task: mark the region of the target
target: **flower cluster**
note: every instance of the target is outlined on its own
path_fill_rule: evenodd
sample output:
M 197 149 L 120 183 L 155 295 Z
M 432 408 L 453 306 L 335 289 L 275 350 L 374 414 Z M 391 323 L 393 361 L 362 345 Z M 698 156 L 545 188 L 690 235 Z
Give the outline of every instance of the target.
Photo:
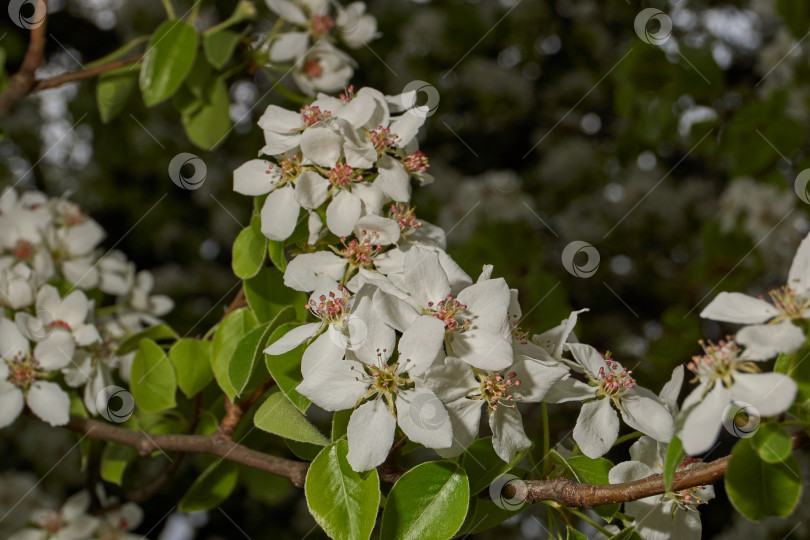
M 365 2 L 354 2 L 344 7 L 339 7 L 332 13 L 331 3 L 318 0 L 266 0 L 268 7 L 282 19 L 294 27 L 289 31 L 273 34 L 268 43 L 268 60 L 272 64 L 294 61 L 293 78 L 300 89 L 311 96 L 320 91 L 327 92 L 336 91 L 345 86 L 354 74 L 355 63 L 350 56 L 335 46 L 336 40 L 353 50 L 361 47 L 378 36 L 376 19 L 366 12 Z
M 96 399 L 103 388 L 112 384 L 112 370 L 118 369 L 123 379 L 128 380 L 132 355 L 118 356 L 113 353 L 124 338 L 157 323 L 174 305 L 169 298 L 152 294 L 153 278 L 149 272 L 137 270 L 120 251 L 102 253 L 99 246 L 104 236 L 101 226 L 64 198 L 49 198 L 38 192 L 27 192 L 19 196 L 13 189 L 6 189 L 0 196 L 0 305 L 4 308 L 0 313 L 0 427 L 5 427 L 15 420 L 26 404 L 34 414 L 52 425 L 62 425 L 68 422 L 69 397 L 58 381 L 75 388 L 84 386 L 84 404 L 91 414 L 97 414 Z M 110 300 L 106 307 L 95 304 Z

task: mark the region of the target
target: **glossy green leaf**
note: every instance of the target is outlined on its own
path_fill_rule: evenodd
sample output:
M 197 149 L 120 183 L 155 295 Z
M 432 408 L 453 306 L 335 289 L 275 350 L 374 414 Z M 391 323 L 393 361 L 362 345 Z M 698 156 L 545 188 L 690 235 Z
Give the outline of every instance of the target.
M 513 510 L 507 505 L 504 509 L 491 500 L 486 498 L 472 497 L 466 519 L 463 525 L 459 531 L 458 536 L 475 534 L 495 527 L 507 519 L 521 512 L 524 508 L 526 504 L 516 503 Z
M 158 324 L 135 334 L 122 341 L 116 351 L 117 355 L 121 356 L 137 350 L 142 339 L 150 339 L 154 341 L 160 341 L 170 339 L 177 339 L 179 336 L 168 326 L 164 324 Z
M 308 297 L 305 293 L 292 290 L 284 285 L 282 273 L 276 268 L 270 267 L 263 267 L 255 277 L 245 281 L 244 287 L 247 303 L 254 311 L 259 321 L 265 321 L 270 320 L 287 307 L 292 305 L 295 310 L 297 319 L 303 321 L 307 315 L 305 306 Z
M 121 486 L 126 467 L 138 457 L 138 453 L 133 447 L 122 445 L 115 443 L 107 443 L 101 455 L 100 472 L 101 478 L 106 481 Z
M 635 527 L 629 527 L 624 529 L 615 535 L 611 536 L 609 540 L 641 540 L 640 535 L 636 532 Z
M 303 415 L 286 397 L 281 391 L 275 391 L 269 395 L 256 412 L 254 418 L 254 423 L 258 428 L 291 440 L 324 446 L 329 443 L 328 439 L 315 427 Z
M 388 496 L 382 518 L 381 537 L 386 539 L 413 540 L 428 538 L 452 538 L 465 521 L 470 493 L 468 479 L 462 468 L 453 463 L 445 461 L 423 463 L 409 470 L 397 481 Z
M 265 347 L 264 345 L 272 330 L 269 327 L 269 323 L 263 323 L 254 328 L 239 341 L 229 364 L 228 376 L 236 395 L 240 395 L 246 387 L 255 366 L 257 359 Z
M 221 77 L 211 81 L 205 98 L 198 98 L 193 107 L 182 112 L 181 119 L 187 135 L 190 141 L 200 148 L 211 151 L 224 141 L 231 128 L 230 109 L 230 104 L 227 85 L 225 79 Z
M 198 36 L 194 27 L 179 19 L 165 21 L 159 26 L 150 39 L 141 68 L 139 82 L 145 104 L 150 107 L 166 99 L 176 92 L 191 69 L 196 55 L 198 40 Z
M 331 440 L 334 441 L 346 437 L 348 424 L 352 411 L 350 410 L 345 410 L 343 411 L 336 411 L 333 416 L 331 432 Z
M 204 35 L 203 41 L 203 45 L 206 58 L 211 65 L 218 69 L 223 68 L 228 62 L 232 56 L 235 49 L 242 37 L 241 34 L 228 30 L 221 30 L 213 33 Z
M 785 460 L 791 455 L 792 449 L 792 441 L 790 435 L 776 423 L 769 422 L 760 425 L 751 440 L 751 444 L 761 459 L 768 463 L 778 463 Z
M 491 436 L 475 441 L 461 456 L 460 464 L 465 471 L 469 480 L 470 494 L 474 495 L 490 486 L 493 481 L 508 471 L 523 458 L 524 452 L 517 453 L 511 463 L 504 462 L 494 451 Z
M 179 509 L 183 512 L 188 512 L 208 510 L 218 506 L 231 494 L 235 487 L 238 479 L 238 471 L 236 466 L 233 462 L 224 460 L 217 460 L 206 469 L 194 482 L 179 503 Z
M 264 263 L 267 240 L 261 232 L 251 222 L 251 225 L 242 230 L 237 237 L 234 243 L 232 253 L 232 268 L 236 276 L 242 279 L 248 279 L 254 277 L 259 271 Z M 255 216 L 251 221 L 260 220 L 259 216 Z
M 663 476 L 666 490 L 670 492 L 675 473 L 682 462 L 686 455 L 681 440 L 676 436 L 673 437 L 667 448 L 665 460 Z
M 801 491 L 801 472 L 796 458 L 791 455 L 781 463 L 767 463 L 760 458 L 749 438 L 738 440 L 733 449 L 725 477 L 725 487 L 730 501 L 739 512 L 750 520 L 758 521 L 770 516 L 787 516 L 793 511 L 799 499 Z
M 286 271 L 287 263 L 284 250 L 284 242 L 268 240 L 268 255 L 273 263 L 282 273 Z
M 151 412 L 172 408 L 176 406 L 175 394 L 177 389 L 177 384 L 173 366 L 164 352 L 158 344 L 149 339 L 142 339 L 133 360 L 130 377 L 130 390 L 139 409 L 144 411 Z
M 308 470 L 305 483 L 305 495 L 310 512 L 318 523 L 330 537 L 336 540 L 364 540 L 370 537 L 375 524 L 380 498 L 379 478 L 376 470 L 371 470 L 365 476 L 352 470 L 346 458 L 348 451 L 348 443 L 342 440 L 331 444 L 323 449 L 311 464 Z
M 174 366 L 177 375 L 178 385 L 183 393 L 189 398 L 194 396 L 208 385 L 213 378 L 213 372 L 211 366 L 211 358 L 212 342 L 190 338 L 185 338 L 176 342 L 169 351 L 169 358 Z
M 579 482 L 592 484 L 605 485 L 610 484 L 608 476 L 609 472 L 613 465 L 610 461 L 604 458 L 592 459 L 582 455 L 569 458 L 567 462 Z M 606 519 L 609 519 L 619 510 L 620 504 L 611 504 L 599 506 L 594 508 L 595 512 Z
M 257 322 L 252 312 L 246 308 L 239 308 L 226 316 L 217 329 L 213 342 L 211 359 L 213 372 L 218 384 L 231 400 L 236 394 L 229 377 L 229 365 L 234 352 L 241 339 L 256 326 Z
M 99 75 L 96 90 L 96 101 L 102 123 L 108 123 L 119 114 L 125 107 L 128 99 L 136 85 L 138 73 L 137 67 L 128 66 Z
M 301 359 L 308 344 L 304 343 L 293 349 L 281 355 L 265 355 L 265 362 L 268 370 L 278 386 L 294 406 L 304 414 L 311 403 L 309 399 L 297 392 L 296 387 L 304 380 L 301 371 Z M 268 346 L 275 342 L 288 332 L 299 325 L 295 323 L 288 323 L 280 326 L 274 330 L 267 341 Z

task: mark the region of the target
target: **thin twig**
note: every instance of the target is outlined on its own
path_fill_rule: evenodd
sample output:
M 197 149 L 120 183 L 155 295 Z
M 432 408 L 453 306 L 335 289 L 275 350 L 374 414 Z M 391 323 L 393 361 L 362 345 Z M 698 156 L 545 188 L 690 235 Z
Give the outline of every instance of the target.
M 75 72 L 67 73 L 49 78 L 37 80 L 28 92 L 36 92 L 60 86 L 69 83 L 95 77 L 95 76 L 136 63 L 142 60 L 143 55 L 138 55 L 131 58 L 113 61 L 102 65 Z
M 36 82 L 35 71 L 45 62 L 46 26 L 48 16 L 44 15 L 41 23 L 31 29 L 29 44 L 18 72 L 10 77 L 5 91 L 0 96 L 0 116 L 4 116 L 9 111 L 30 92 Z M 43 5 L 47 14 L 47 0 L 39 0 Z

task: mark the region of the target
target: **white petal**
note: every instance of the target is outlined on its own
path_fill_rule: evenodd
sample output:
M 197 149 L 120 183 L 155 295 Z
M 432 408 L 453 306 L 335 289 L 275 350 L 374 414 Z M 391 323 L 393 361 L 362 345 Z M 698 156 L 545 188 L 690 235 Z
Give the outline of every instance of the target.
M 510 366 L 513 361 L 513 351 L 511 345 L 511 340 L 482 329 L 473 329 L 457 334 L 450 334 L 450 342 L 453 354 L 462 360 L 480 369 L 491 371 L 499 371 Z
M 0 318 L 0 357 L 6 360 L 11 360 L 17 357 L 22 357 L 28 352 L 29 344 L 28 340 L 20 333 L 15 323 L 8 319 Z
M 569 344 L 568 348 L 572 353 L 575 360 L 593 376 L 597 376 L 601 368 L 607 373 L 609 369 L 603 356 L 592 346 L 584 344 Z
M 788 280 L 787 285 L 801 295 L 806 297 L 810 291 L 810 235 L 807 235 L 802 241 L 793 259 L 788 275 Z
M 15 421 L 23 409 L 24 403 L 23 394 L 21 390 L 7 381 L 0 381 L 0 429 L 8 426 Z
M 390 126 L 391 134 L 397 136 L 397 145 L 401 148 L 407 145 L 415 137 L 420 127 L 425 123 L 426 115 L 410 110 L 405 113 L 393 119 Z
M 396 243 L 400 237 L 400 229 L 398 225 L 394 220 L 375 215 L 368 215 L 359 219 L 354 227 L 354 233 L 356 237 L 361 240 L 368 237 L 372 245 L 386 245 Z
M 60 510 L 63 518 L 67 521 L 72 521 L 85 513 L 88 509 L 91 501 L 89 493 L 85 489 L 69 497 L 62 506 Z
M 544 400 L 548 403 L 563 403 L 573 401 L 581 401 L 594 396 L 596 389 L 575 379 L 569 377 L 561 380 L 552 386 L 546 394 Z
M 292 186 L 288 185 L 273 191 L 268 196 L 261 211 L 261 231 L 267 238 L 277 241 L 285 240 L 291 235 L 296 226 L 300 208 L 295 199 L 295 192 Z
M 341 155 L 343 140 L 340 134 L 325 124 L 319 123 L 313 125 L 305 130 L 301 137 L 300 145 L 304 157 L 310 160 L 321 167 L 330 168 L 334 167 Z
M 89 307 L 89 302 L 83 291 L 75 290 L 63 299 L 58 308 L 53 315 L 56 320 L 60 320 L 66 322 L 71 329 L 75 329 L 85 321 Z
M 275 105 L 269 105 L 257 123 L 262 130 L 284 134 L 288 134 L 303 127 L 303 123 L 300 113 L 294 112 Z
M 293 24 L 301 26 L 305 26 L 308 22 L 307 17 L 301 9 L 292 2 L 288 0 L 265 0 L 269 8 L 280 17 Z
M 610 399 L 603 399 L 584 403 L 573 431 L 573 438 L 585 455 L 593 459 L 603 456 L 611 448 L 618 436 L 619 426 L 618 416 L 612 407 Z
M 385 460 L 392 445 L 396 426 L 396 421 L 384 400 L 381 398 L 364 403 L 351 414 L 347 429 L 347 436 L 349 448 L 347 459 L 352 468 L 356 471 L 366 471 L 381 465 Z
M 736 292 L 722 292 L 700 313 L 700 317 L 714 320 L 745 324 L 762 323 L 780 314 L 778 310 L 772 305 L 766 301 Z
M 45 311 L 52 317 L 54 317 L 61 301 L 61 298 L 56 288 L 50 285 L 46 284 L 39 289 L 36 302 L 38 311 Z
M 426 389 L 414 389 L 399 392 L 396 399 L 397 421 L 399 425 L 408 438 L 412 441 L 430 448 L 449 448 L 452 443 L 452 425 L 448 414 L 443 404 L 434 393 Z
M 436 364 L 424 374 L 422 385 L 431 390 L 446 403 L 450 403 L 466 396 L 479 388 L 480 384 L 475 377 L 472 368 L 466 363 L 454 357 L 446 357 L 444 361 Z
M 410 202 L 411 194 L 410 178 L 405 168 L 399 160 L 394 158 L 387 154 L 383 154 L 377 161 L 377 167 L 380 173 L 373 183 L 392 200 L 399 202 Z
M 305 376 L 303 382 L 296 387 L 297 391 L 325 410 L 333 411 L 351 409 L 367 390 L 367 385 L 357 380 L 360 374 L 364 373 L 361 363 L 348 360 L 325 363 Z
M 100 343 L 102 339 L 98 330 L 93 324 L 82 324 L 77 327 L 73 333 L 73 335 L 78 346 L 87 346 L 96 343 Z
M 305 378 L 314 372 L 323 369 L 325 365 L 342 361 L 345 354 L 345 343 L 342 344 L 340 339 L 332 334 L 334 332 L 327 331 L 314 340 L 305 350 L 301 362 L 301 371 Z
M 309 32 L 286 32 L 279 35 L 273 40 L 270 52 L 270 60 L 273 62 L 285 62 L 294 59 L 306 52 L 309 45 Z
M 296 182 L 295 193 L 295 199 L 302 207 L 310 210 L 317 208 L 326 201 L 330 184 L 326 178 L 313 171 L 305 171 L 301 173 Z
M 50 371 L 62 368 L 69 364 L 73 357 L 75 349 L 75 344 L 73 336 L 67 331 L 61 328 L 54 328 L 48 337 L 36 344 L 33 354 L 43 369 Z
M 508 369 L 516 373 L 516 380 L 520 380 L 520 385 L 513 388 L 512 394 L 521 397 L 523 402 L 539 402 L 544 399 L 549 389 L 569 373 L 568 369 L 561 365 L 544 363 L 522 355 L 517 355 L 514 364 Z
M 403 332 L 413 324 L 420 315 L 412 305 L 405 301 L 381 290 L 378 290 L 373 297 L 374 310 L 387 324 L 398 331 Z
M 805 340 L 804 332 L 790 321 L 784 321 L 775 324 L 757 325 L 750 325 L 743 328 L 736 334 L 735 341 L 746 347 L 741 357 L 750 360 L 758 361 L 771 359 L 781 353 L 790 353 L 799 349 L 803 344 Z
M 310 212 L 308 220 L 308 229 L 309 233 L 307 243 L 311 246 L 317 243 L 321 237 L 321 233 L 323 229 L 323 222 L 320 215 L 316 212 Z
M 628 461 L 615 465 L 609 472 L 609 482 L 612 484 L 617 484 L 636 481 L 650 476 L 657 473 L 647 465 L 638 461 Z
M 347 236 L 351 234 L 354 227 L 361 215 L 362 210 L 361 205 L 361 200 L 352 193 L 342 188 L 332 199 L 326 210 L 327 225 L 330 231 L 339 236 Z
M 301 254 L 290 261 L 284 274 L 284 284 L 294 290 L 307 292 L 315 290 L 323 277 L 331 278 L 336 282 L 342 278 L 345 271 L 346 261 L 334 253 L 327 251 L 321 251 L 313 253 Z
M 498 278 L 485 280 L 474 284 L 461 291 L 457 297 L 458 301 L 467 306 L 466 312 L 470 314 L 471 323 L 473 328 L 481 328 L 489 331 L 506 339 L 510 337 L 510 332 L 507 314 L 511 299 L 511 293 L 504 279 Z
M 685 370 L 683 365 L 679 365 L 673 369 L 670 380 L 665 384 L 659 394 L 660 399 L 666 404 L 670 405 L 672 411 L 677 411 L 677 402 L 682 386 L 685 374 Z
M 436 450 L 439 455 L 445 458 L 453 457 L 457 456 L 466 450 L 475 440 L 478 436 L 483 402 L 479 400 L 474 400 L 465 398 L 461 398 L 451 402 L 445 406 L 450 418 L 452 427 L 452 444 L 449 448 Z
M 433 316 L 420 316 L 403 334 L 400 340 L 398 349 L 400 365 L 407 366 L 404 368 L 411 376 L 419 376 L 436 363 L 441 352 L 444 341 L 446 327 L 443 322 Z
M 321 326 L 319 323 L 310 323 L 292 329 L 264 350 L 264 354 L 275 355 L 281 355 L 295 348 L 315 334 Z
M 348 347 L 358 359 L 368 365 L 377 365 L 378 351 L 385 360 L 392 355 L 396 339 L 395 332 L 374 309 L 373 296 L 376 291 L 372 286 L 364 286 L 354 298 L 354 302 L 347 323 L 349 338 Z
M 34 414 L 46 422 L 53 426 L 66 425 L 69 419 L 70 399 L 67 393 L 56 383 L 45 381 L 36 381 L 29 389 L 27 399 L 27 404 Z
M 622 417 L 627 424 L 634 429 L 642 432 L 660 442 L 667 443 L 672 439 L 674 424 L 670 412 L 662 405 L 656 401 L 647 397 L 639 396 L 631 391 L 620 399 L 622 409 Z
M 280 172 L 271 162 L 260 159 L 255 159 L 246 162 L 233 171 L 233 190 L 238 193 L 249 196 L 259 196 L 270 192 L 275 186 L 280 176 Z
M 492 443 L 496 453 L 504 462 L 511 462 L 514 458 L 517 452 L 528 449 L 532 446 L 532 442 L 525 434 L 521 417 L 519 412 L 516 407 L 499 406 L 497 410 L 492 411 L 489 418 L 489 424 L 493 434 Z
M 690 409 L 686 409 L 686 401 L 683 413 L 687 415 L 678 434 L 683 444 L 683 448 L 688 455 L 696 455 L 708 451 L 716 440 L 723 421 L 723 414 L 731 399 L 731 392 L 721 384 L 716 384 L 708 394 L 696 405 Z M 698 392 L 702 387 L 698 387 L 693 392 Z
M 423 307 L 427 307 L 429 303 L 435 304 L 443 300 L 450 292 L 450 285 L 446 274 L 439 262 L 439 254 L 435 251 L 416 246 L 407 251 L 404 264 L 404 277 L 409 291 L 417 303 Z
M 755 408 L 760 415 L 765 417 L 777 415 L 787 410 L 792 404 L 796 396 L 797 388 L 795 381 L 786 375 L 774 372 L 767 372 L 763 373 L 735 373 L 731 392 L 732 399 L 750 404 Z

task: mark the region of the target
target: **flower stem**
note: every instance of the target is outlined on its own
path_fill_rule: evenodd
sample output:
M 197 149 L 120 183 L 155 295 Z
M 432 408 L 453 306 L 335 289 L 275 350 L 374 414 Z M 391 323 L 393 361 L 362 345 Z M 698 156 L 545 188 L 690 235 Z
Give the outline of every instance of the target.
M 638 431 L 635 431 L 617 438 L 613 445 L 616 446 L 626 441 L 639 437 L 644 434 Z
M 571 513 L 590 524 L 603 534 L 604 534 L 609 538 L 613 536 L 613 533 L 612 533 L 603 527 L 598 524 L 586 514 L 580 511 L 572 509 Z
M 176 15 L 170 0 L 161 0 L 167 15 L 169 19 L 175 19 Z
M 550 446 L 549 419 L 547 405 L 545 402 L 541 402 L 541 407 L 543 427 L 543 456 L 542 460 L 543 470 L 543 476 L 546 477 L 549 469 L 547 465 L 547 461 L 549 454 Z

